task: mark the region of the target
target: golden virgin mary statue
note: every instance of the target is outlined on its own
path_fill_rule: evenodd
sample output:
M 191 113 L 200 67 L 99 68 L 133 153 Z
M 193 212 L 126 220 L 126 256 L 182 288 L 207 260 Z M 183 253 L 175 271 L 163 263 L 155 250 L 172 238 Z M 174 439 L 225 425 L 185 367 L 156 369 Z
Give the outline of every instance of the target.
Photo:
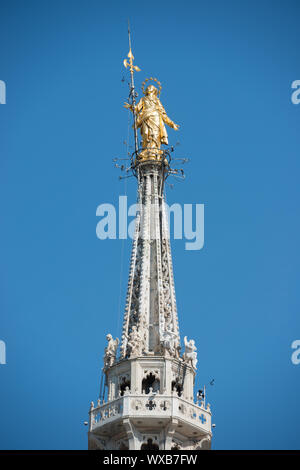
M 180 127 L 176 124 L 168 117 L 164 108 L 160 101 L 157 88 L 153 85 L 149 85 L 144 92 L 145 96 L 141 98 L 135 108 L 136 118 L 136 124 L 140 131 L 142 139 L 142 150 L 139 154 L 139 159 L 146 159 L 150 158 L 160 159 L 162 155 L 161 144 L 168 145 L 168 137 L 165 125 L 166 124 L 176 130 Z M 125 107 L 131 109 L 133 112 L 133 107 L 130 103 L 125 103 Z

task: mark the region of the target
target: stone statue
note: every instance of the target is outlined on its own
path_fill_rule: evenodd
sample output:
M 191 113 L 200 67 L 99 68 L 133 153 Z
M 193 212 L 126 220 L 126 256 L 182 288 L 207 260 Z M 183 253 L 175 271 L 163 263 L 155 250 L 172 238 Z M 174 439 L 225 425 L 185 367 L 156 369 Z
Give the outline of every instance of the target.
M 172 331 L 168 329 L 163 332 L 162 345 L 165 350 L 168 351 L 171 356 L 179 358 L 179 351 L 180 347 L 177 334 Z
M 184 339 L 185 351 L 183 355 L 183 359 L 187 362 L 191 362 L 192 367 L 195 369 L 198 361 L 197 360 L 197 348 L 196 348 L 194 340 L 190 339 L 192 340 L 187 341 L 187 336 L 185 336 Z
M 129 353 L 130 357 L 134 357 L 139 356 L 142 354 L 143 344 L 142 338 L 138 330 L 136 325 L 134 325 L 128 339 L 128 345 Z
M 139 154 L 139 159 L 155 158 L 159 159 L 162 154 L 160 148 L 162 144 L 168 145 L 168 136 L 164 123 L 176 130 L 180 127 L 176 124 L 168 117 L 164 108 L 160 101 L 157 88 L 153 85 L 149 85 L 144 92 L 145 96 L 141 98 L 141 99 L 134 109 L 129 103 L 125 103 L 125 107 L 132 111 L 135 110 L 137 128 L 139 128 L 141 133 L 143 150 Z
M 116 354 L 119 342 L 119 339 L 117 338 L 114 340 L 111 334 L 107 334 L 106 338 L 108 342 L 107 346 L 104 351 L 104 368 L 106 368 L 112 366 L 115 361 L 116 357 Z

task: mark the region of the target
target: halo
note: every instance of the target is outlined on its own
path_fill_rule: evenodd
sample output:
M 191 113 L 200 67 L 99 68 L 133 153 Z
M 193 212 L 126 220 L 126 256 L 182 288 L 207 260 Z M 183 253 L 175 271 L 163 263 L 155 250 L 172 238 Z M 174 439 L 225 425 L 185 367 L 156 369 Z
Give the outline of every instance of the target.
M 162 87 L 160 82 L 156 78 L 150 77 L 151 78 L 146 78 L 142 84 L 142 90 L 144 95 L 145 93 L 145 85 L 146 85 L 148 81 L 152 81 L 156 82 L 159 88 L 158 93 L 159 97 L 161 92 Z

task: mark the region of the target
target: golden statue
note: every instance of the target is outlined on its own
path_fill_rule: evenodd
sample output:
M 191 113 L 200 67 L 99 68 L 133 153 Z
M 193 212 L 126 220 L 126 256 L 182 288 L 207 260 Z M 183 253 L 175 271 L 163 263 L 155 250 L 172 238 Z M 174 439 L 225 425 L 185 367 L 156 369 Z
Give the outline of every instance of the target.
M 176 130 L 180 127 L 172 121 L 167 115 L 165 110 L 158 96 L 158 91 L 156 87 L 152 85 L 149 85 L 144 92 L 145 96 L 141 98 L 141 99 L 134 109 L 130 103 L 125 103 L 125 107 L 136 113 L 136 125 L 140 130 L 143 150 L 139 154 L 139 159 L 144 159 L 153 158 L 158 159 L 162 156 L 161 144 L 168 145 L 168 137 L 165 125 L 166 124 Z
M 131 48 L 131 40 L 129 24 L 128 22 L 129 47 L 128 60 L 126 58 L 123 62 L 125 68 L 129 68 L 131 79 L 129 99 L 132 102 L 126 102 L 125 107 L 133 112 L 134 120 L 135 146 L 135 153 L 139 159 L 160 159 L 164 153 L 161 149 L 161 144 L 168 145 L 168 137 L 165 125 L 166 124 L 176 130 L 180 127 L 172 121 L 167 115 L 165 110 L 159 98 L 161 89 L 161 83 L 155 78 L 147 78 L 142 85 L 142 89 L 144 95 L 136 106 L 135 96 L 136 97 L 134 82 L 134 71 L 139 72 L 140 68 L 133 64 L 134 58 Z M 139 127 L 142 139 L 142 150 L 138 152 L 138 143 L 137 130 Z M 145 91 L 145 85 L 149 80 L 157 83 L 159 87 L 159 91 L 154 85 L 148 85 Z

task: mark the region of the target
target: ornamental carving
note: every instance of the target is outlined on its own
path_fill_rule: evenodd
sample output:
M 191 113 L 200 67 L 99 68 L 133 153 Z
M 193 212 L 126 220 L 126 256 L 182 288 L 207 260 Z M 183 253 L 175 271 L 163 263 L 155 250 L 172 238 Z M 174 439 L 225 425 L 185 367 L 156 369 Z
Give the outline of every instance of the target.
M 136 411 L 141 410 L 143 406 L 142 401 L 137 399 L 138 400 L 134 400 L 131 405 L 131 408 Z
M 117 349 L 119 344 L 119 340 L 117 337 L 114 341 L 111 334 L 107 334 L 106 338 L 108 342 L 107 346 L 104 351 L 104 367 L 105 369 L 112 366 L 116 359 L 116 357 Z
M 197 356 L 197 349 L 195 345 L 195 341 L 192 339 L 188 341 L 187 338 L 187 336 L 184 337 L 185 351 L 183 357 L 184 361 L 191 364 L 194 369 L 196 369 L 197 361 L 198 363 Z
M 159 379 L 160 381 L 160 370 L 158 369 L 144 369 L 143 373 L 144 377 L 146 377 L 151 374 L 152 374 L 152 377 L 153 375 L 155 379 Z

